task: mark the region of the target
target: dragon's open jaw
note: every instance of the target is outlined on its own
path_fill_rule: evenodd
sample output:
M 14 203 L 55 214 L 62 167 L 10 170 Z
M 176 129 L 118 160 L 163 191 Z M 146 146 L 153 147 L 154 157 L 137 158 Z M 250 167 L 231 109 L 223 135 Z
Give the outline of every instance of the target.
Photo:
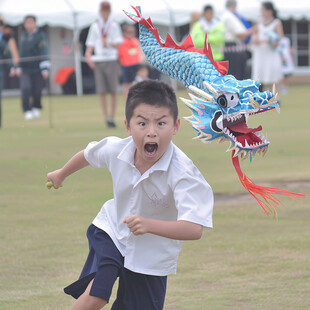
M 259 126 L 255 128 L 249 128 L 247 124 L 248 119 L 249 115 L 253 115 L 259 112 L 241 112 L 229 115 L 224 115 L 218 112 L 216 120 L 215 118 L 212 123 L 217 127 L 217 129 L 222 131 L 239 149 L 247 151 L 252 151 L 268 146 L 269 143 L 266 138 L 261 132 L 263 126 Z M 267 109 L 263 111 L 270 110 Z

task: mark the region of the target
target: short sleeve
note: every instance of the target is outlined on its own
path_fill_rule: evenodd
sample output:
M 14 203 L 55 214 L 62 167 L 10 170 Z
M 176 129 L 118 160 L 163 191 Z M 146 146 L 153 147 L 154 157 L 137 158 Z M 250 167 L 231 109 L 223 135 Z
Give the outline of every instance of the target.
M 98 142 L 97 141 L 91 142 L 89 143 L 84 151 L 84 156 L 90 165 L 96 168 L 107 168 L 108 162 L 107 164 L 108 142 L 108 138 L 106 138 Z
M 232 15 L 231 14 L 230 18 L 227 18 L 225 26 L 232 34 L 237 35 L 238 35 L 246 31 L 246 29 L 244 25 L 242 23 L 236 16 Z
M 214 201 L 213 192 L 210 186 L 200 173 L 196 167 L 197 170 L 194 174 L 190 175 L 188 173 L 176 183 L 174 190 L 174 197 L 176 205 L 178 212 L 178 220 L 183 220 L 193 222 L 209 228 L 213 227 L 212 219 L 213 207 Z

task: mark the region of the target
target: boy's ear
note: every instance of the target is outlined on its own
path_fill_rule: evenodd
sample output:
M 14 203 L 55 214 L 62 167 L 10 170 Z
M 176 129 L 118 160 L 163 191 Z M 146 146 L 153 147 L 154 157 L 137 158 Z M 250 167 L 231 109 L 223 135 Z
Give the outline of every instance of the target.
M 131 132 L 129 124 L 125 118 L 124 122 L 126 130 L 129 135 L 131 135 Z
M 176 135 L 179 129 L 180 125 L 180 118 L 178 118 L 174 126 L 174 130 L 173 135 Z

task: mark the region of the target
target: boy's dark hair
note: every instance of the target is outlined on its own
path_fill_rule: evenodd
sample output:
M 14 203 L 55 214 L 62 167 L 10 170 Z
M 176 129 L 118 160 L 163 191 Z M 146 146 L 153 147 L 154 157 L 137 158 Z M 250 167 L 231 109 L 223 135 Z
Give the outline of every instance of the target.
M 178 109 L 176 96 L 174 90 L 170 86 L 163 82 L 156 80 L 144 80 L 146 81 L 139 82 L 133 85 L 129 90 L 127 99 L 126 103 L 125 114 L 128 125 L 132 117 L 134 109 L 141 103 L 157 106 L 161 106 L 168 107 L 174 119 L 174 122 L 176 122 L 178 117 Z
M 209 10 L 212 10 L 213 12 L 213 7 L 210 5 L 206 5 L 203 10 L 204 13 Z
M 27 15 L 26 17 L 25 15 L 24 22 L 28 19 L 29 19 L 29 18 L 34 20 L 35 23 L 36 21 L 36 16 L 32 15 Z

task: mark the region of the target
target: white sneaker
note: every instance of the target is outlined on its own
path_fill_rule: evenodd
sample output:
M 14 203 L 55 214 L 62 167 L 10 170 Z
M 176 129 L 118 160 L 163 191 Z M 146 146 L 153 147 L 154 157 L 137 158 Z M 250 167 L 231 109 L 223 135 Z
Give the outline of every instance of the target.
M 39 118 L 40 116 L 40 109 L 36 108 L 33 108 L 32 111 L 33 118 Z
M 24 116 L 25 120 L 32 120 L 34 117 L 33 113 L 31 112 L 33 111 L 26 111 Z

